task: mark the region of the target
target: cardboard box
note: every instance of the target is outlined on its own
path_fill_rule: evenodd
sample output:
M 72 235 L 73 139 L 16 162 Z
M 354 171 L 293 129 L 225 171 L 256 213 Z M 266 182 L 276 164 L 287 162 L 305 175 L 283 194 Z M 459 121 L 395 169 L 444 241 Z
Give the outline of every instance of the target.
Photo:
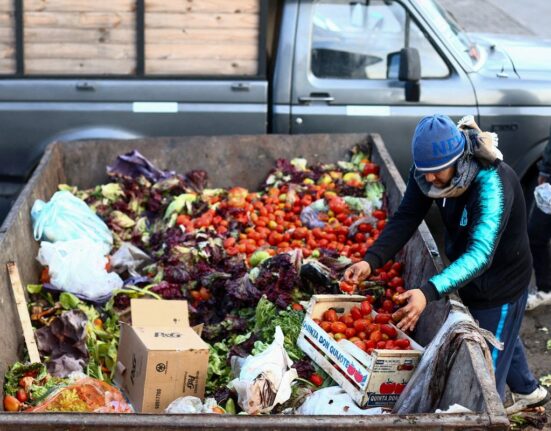
M 162 413 L 169 403 L 179 397 L 189 395 L 203 398 L 205 389 L 209 352 L 209 347 L 195 330 L 189 326 L 187 301 L 168 301 L 141 299 L 131 299 L 132 326 L 121 322 L 121 329 L 115 380 L 123 390 L 137 412 L 146 413 Z
M 333 378 L 354 400 L 360 407 L 369 406 L 392 407 L 398 398 L 401 391 L 410 379 L 424 349 L 413 340 L 397 328 L 399 338 L 409 338 L 413 350 L 383 350 L 375 349 L 371 356 L 347 340 L 336 341 L 313 320 L 314 318 L 322 320 L 323 313 L 330 308 L 335 308 L 340 315 L 349 311 L 354 305 L 358 305 L 366 297 L 354 295 L 314 295 L 309 303 L 297 344 L 309 357 Z M 372 312 L 373 317 L 378 313 Z

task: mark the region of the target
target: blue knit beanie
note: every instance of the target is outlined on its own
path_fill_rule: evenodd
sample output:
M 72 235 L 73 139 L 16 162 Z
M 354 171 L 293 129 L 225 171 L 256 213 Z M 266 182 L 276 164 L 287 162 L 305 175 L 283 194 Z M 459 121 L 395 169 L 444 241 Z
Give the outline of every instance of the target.
M 414 163 L 417 170 L 421 172 L 437 172 L 449 167 L 463 154 L 465 143 L 465 138 L 462 132 L 458 129 L 453 121 L 447 116 L 438 114 L 424 117 L 420 120 L 415 130 L 412 141 L 412 150 Z

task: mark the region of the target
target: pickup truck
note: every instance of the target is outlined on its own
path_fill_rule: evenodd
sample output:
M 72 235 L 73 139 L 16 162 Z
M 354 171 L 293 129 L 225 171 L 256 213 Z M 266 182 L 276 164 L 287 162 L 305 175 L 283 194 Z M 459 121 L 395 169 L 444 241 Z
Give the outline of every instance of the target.
M 251 4 L 258 47 L 254 71 L 241 73 L 236 61 L 236 73 L 194 73 L 148 74 L 148 38 L 155 33 L 147 27 L 153 20 L 146 14 L 157 6 L 170 12 L 173 1 L 140 0 L 131 10 L 136 14 L 135 67 L 126 75 L 92 72 L 87 75 L 68 69 L 51 74 L 45 63 L 26 61 L 31 54 L 46 56 L 55 69 L 56 55 L 65 55 L 68 43 L 49 49 L 29 44 L 35 39 L 60 37 L 61 28 L 49 33 L 29 32 L 31 21 L 70 26 L 56 14 L 67 0 L 50 0 L 34 10 L 25 10 L 36 2 L 15 1 L 14 73 L 2 73 L 0 81 L 0 147 L 2 163 L 0 167 L 0 222 L 36 165 L 46 145 L 52 141 L 106 138 L 126 139 L 150 136 L 371 132 L 380 133 L 400 172 L 405 176 L 411 163 L 410 140 L 417 121 L 426 114 L 444 113 L 456 120 L 467 114 L 473 115 L 483 130 L 498 132 L 500 147 L 507 162 L 513 166 L 528 188 L 534 182 L 537 162 L 548 139 L 551 120 L 551 44 L 527 37 L 484 34 L 467 34 L 435 0 L 371 0 L 363 1 L 311 0 L 277 1 L 255 0 L 192 2 L 185 13 L 214 4 L 227 8 L 244 23 L 246 2 Z M 210 47 L 226 59 L 245 51 L 212 39 Z M 93 6 L 74 3 L 88 9 L 83 14 L 97 14 Z M 100 28 L 103 32 L 98 44 L 109 36 L 109 29 Z M 39 14 L 52 8 L 47 21 Z M 218 23 L 223 14 L 211 16 Z M 165 56 L 155 60 L 162 67 Z M 98 4 L 122 4 L 122 0 Z M 239 30 L 230 37 L 239 38 Z

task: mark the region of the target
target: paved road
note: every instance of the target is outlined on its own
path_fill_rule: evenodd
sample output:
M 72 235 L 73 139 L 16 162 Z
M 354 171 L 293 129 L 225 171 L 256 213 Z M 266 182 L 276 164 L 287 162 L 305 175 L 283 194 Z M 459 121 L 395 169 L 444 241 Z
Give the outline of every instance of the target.
M 487 0 L 437 0 L 444 8 L 450 12 L 466 31 L 471 32 L 503 33 L 526 34 L 535 34 L 520 21 L 514 19 L 508 10 L 497 5 L 500 0 L 494 2 Z M 547 0 L 533 0 L 536 1 L 549 1 Z
M 551 27 L 550 23 L 551 11 L 551 0 L 545 0 L 444 0 L 438 0 L 446 9 L 450 11 L 465 29 L 472 32 L 509 33 L 516 34 L 536 35 L 542 38 L 551 39 Z

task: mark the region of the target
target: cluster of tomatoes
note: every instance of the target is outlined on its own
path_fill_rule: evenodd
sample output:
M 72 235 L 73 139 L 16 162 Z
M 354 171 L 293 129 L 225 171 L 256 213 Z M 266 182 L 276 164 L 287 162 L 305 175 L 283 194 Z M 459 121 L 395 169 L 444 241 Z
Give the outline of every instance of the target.
M 323 314 L 322 319 L 313 319 L 317 324 L 333 338 L 337 341 L 343 339 L 347 339 L 359 348 L 369 354 L 375 349 L 398 350 L 411 350 L 410 341 L 406 338 L 398 338 L 398 332 L 392 323 L 392 315 L 388 313 L 378 313 L 373 316 L 373 308 L 374 296 L 367 296 L 365 300 L 358 305 L 353 306 L 349 311 L 339 316 L 334 308 L 327 309 Z
M 15 396 L 5 395 L 3 401 L 4 410 L 11 412 L 18 411 L 29 406 L 27 402 L 29 399 L 29 392 L 37 374 L 37 371 L 29 371 L 24 374 L 24 376 L 20 379 L 18 388 L 16 392 Z
M 383 210 L 377 210 L 365 215 L 351 210 L 337 193 L 338 187 L 336 181 L 314 181 L 306 178 L 301 184 L 284 183 L 276 187 L 268 188 L 264 193 L 251 193 L 246 189 L 239 187 L 229 189 L 227 194 L 216 196 L 209 198 L 210 209 L 195 217 L 183 214 L 178 217 L 176 223 L 183 226 L 187 231 L 211 227 L 224 237 L 224 248 L 229 255 L 245 254 L 249 258 L 257 249 L 265 250 L 271 255 L 299 248 L 305 257 L 309 257 L 316 249 L 323 248 L 336 251 L 356 261 L 360 259 L 379 235 L 386 223 L 387 213 Z M 303 209 L 319 199 L 324 199 L 329 211 L 317 214 L 319 221 L 324 223 L 323 227 L 309 228 L 303 224 L 300 217 Z M 371 180 L 377 181 L 378 166 L 366 160 L 363 176 L 370 175 Z M 354 227 L 354 231 L 348 229 L 359 217 L 372 215 L 375 221 L 371 223 L 362 223 Z M 354 173 L 355 177 L 345 184 L 350 187 L 364 187 L 360 173 Z
M 353 236 L 349 235 L 349 228 L 359 216 L 349 209 L 342 198 L 327 189 L 327 185 L 310 185 L 306 190 L 296 195 L 291 204 L 288 200 L 289 185 L 271 188 L 265 195 L 248 194 L 245 199 L 246 203 L 240 211 L 232 211 L 233 216 L 243 222 L 242 230 L 236 235 L 227 237 L 223 244 L 229 256 L 244 252 L 248 257 L 259 248 L 270 250 L 274 253 L 286 252 L 292 249 L 301 249 L 305 257 L 309 257 L 318 247 L 336 251 L 355 260 L 360 259 L 378 236 L 386 221 L 386 212 L 378 209 L 374 214 L 378 220 L 375 227 L 369 223 L 363 223 L 358 226 L 357 232 Z M 318 219 L 325 223 L 323 227 L 309 228 L 303 225 L 300 216 L 302 210 L 316 200 L 323 197 L 329 208 L 328 212 L 319 214 Z M 221 202 L 221 208 L 230 204 Z

